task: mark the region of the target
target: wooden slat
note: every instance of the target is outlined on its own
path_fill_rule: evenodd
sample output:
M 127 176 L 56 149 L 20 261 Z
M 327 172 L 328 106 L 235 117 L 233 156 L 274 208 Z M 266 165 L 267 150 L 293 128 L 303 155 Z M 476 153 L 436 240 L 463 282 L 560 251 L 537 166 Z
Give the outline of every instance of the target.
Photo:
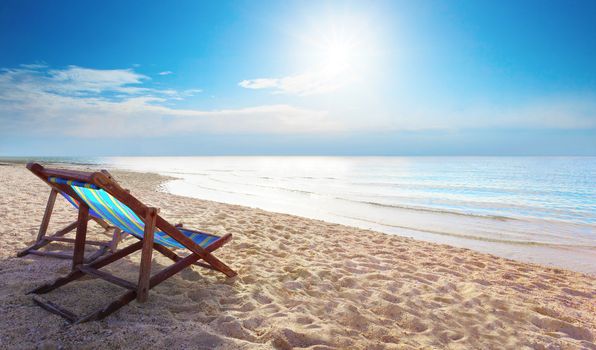
M 88 266 L 98 269 L 107 265 L 113 262 L 131 254 L 141 249 L 142 247 L 142 242 L 140 241 L 132 244 L 126 247 L 121 249 L 114 253 L 98 259 Z
M 136 290 L 138 286 L 133 283 L 103 271 L 101 271 L 85 265 L 79 265 L 77 269 L 86 274 L 95 276 L 104 280 L 111 283 L 130 290 Z
M 167 234 L 172 238 L 200 257 L 217 270 L 229 277 L 233 277 L 237 275 L 237 273 L 210 253 L 195 243 L 189 238 L 180 232 L 180 231 L 158 215 L 157 218 L 157 227 Z
M 27 253 L 40 256 L 49 256 L 57 258 L 65 259 L 69 259 L 69 260 L 73 258 L 73 255 L 71 254 L 57 252 L 43 251 L 36 250 L 32 250 Z
M 70 224 L 62 229 L 58 231 L 50 237 L 59 237 L 64 235 L 70 232 L 76 228 L 78 223 L 78 221 L 75 221 Z
M 31 172 L 51 187 L 67 194 L 73 198 L 80 203 L 83 202 L 81 198 L 78 195 L 70 186 L 62 184 L 53 183 L 48 180 L 48 175 L 43 171 L 47 170 L 39 164 L 35 163 L 30 163 L 26 166 Z
M 59 252 L 45 251 L 36 250 L 32 250 L 27 253 L 40 256 L 48 256 L 58 258 L 71 260 L 73 258 L 73 254 Z M 87 264 L 92 262 L 104 254 L 106 253 L 107 247 L 102 247 L 88 257 L 84 258 L 84 263 Z
M 183 258 L 179 256 L 176 253 L 169 249 L 157 243 L 154 243 L 153 248 L 159 252 L 163 255 L 169 258 L 175 262 Z
M 77 324 L 95 320 L 100 320 L 106 317 L 129 303 L 136 298 L 136 291 L 128 291 L 112 302 L 106 306 L 83 317 L 76 321 Z
M 182 259 L 182 257 L 178 256 L 175 252 L 157 243 L 154 243 L 154 249 L 156 250 L 165 256 L 176 262 Z M 218 239 L 218 240 L 209 245 L 205 250 L 209 252 L 213 252 L 231 240 L 232 236 L 231 234 L 226 234 Z M 195 262 L 194 265 L 204 267 L 209 269 L 216 270 L 212 266 L 201 262 Z
M 73 324 L 77 320 L 77 316 L 73 313 L 49 301 L 43 300 L 39 297 L 35 296 L 34 295 L 33 300 L 36 304 L 40 306 L 46 310 L 56 314 L 66 319 Z
M 108 249 L 108 247 L 106 246 L 102 246 L 95 252 L 89 256 L 85 258 L 84 259 L 84 264 L 88 264 L 92 262 L 100 257 L 105 254 Z
M 75 243 L 76 239 L 71 238 L 59 237 L 46 237 L 45 239 L 49 241 L 63 242 L 70 243 Z M 90 245 L 101 246 L 109 246 L 110 244 L 109 242 L 105 242 L 90 240 L 86 240 L 85 243 Z
M 191 265 L 195 262 L 201 258 L 197 254 L 193 253 L 188 256 L 179 260 L 179 261 L 162 270 L 150 278 L 150 288 L 152 288 L 159 284 L 180 271 L 185 268 Z
M 94 173 L 90 172 L 81 171 L 75 170 L 59 169 L 55 169 L 45 168 L 37 163 L 30 163 L 26 165 L 29 170 L 34 171 L 42 175 L 47 178 L 52 176 L 62 178 L 68 180 L 73 180 L 88 183 L 93 183 L 92 178 Z

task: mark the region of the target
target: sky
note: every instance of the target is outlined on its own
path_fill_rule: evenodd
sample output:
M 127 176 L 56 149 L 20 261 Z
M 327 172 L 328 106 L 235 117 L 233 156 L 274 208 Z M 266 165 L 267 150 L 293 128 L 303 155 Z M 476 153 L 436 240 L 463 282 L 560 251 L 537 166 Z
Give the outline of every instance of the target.
M 596 2 L 587 0 L 557 1 L 301 1 L 49 1 L 7 0 L 0 2 L 0 156 L 269 155 L 596 155 Z

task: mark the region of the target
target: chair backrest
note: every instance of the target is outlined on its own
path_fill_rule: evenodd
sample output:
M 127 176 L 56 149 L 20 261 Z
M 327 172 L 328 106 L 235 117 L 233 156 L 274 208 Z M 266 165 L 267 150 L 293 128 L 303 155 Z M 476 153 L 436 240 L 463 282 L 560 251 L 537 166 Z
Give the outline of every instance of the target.
M 108 222 L 126 232 L 141 238 L 144 236 L 144 223 L 132 209 L 102 189 L 93 184 L 78 181 L 68 180 L 57 177 L 49 177 L 48 181 L 54 183 L 68 185 L 90 209 L 90 213 Z M 168 247 L 173 247 L 182 248 L 184 247 L 165 234 L 157 231 L 154 240 L 158 243 Z M 63 193 L 66 199 L 78 208 L 78 203 L 75 199 L 68 195 Z
M 145 224 L 132 209 L 104 190 L 93 184 L 79 181 L 74 181 L 52 176 L 47 178 L 49 182 L 58 184 L 67 185 L 73 190 L 78 197 L 86 203 L 89 208 L 89 213 L 119 228 L 124 232 L 129 233 L 139 238 L 143 238 Z M 177 229 L 201 247 L 208 246 L 220 237 L 203 232 L 188 230 L 181 228 Z M 173 239 L 165 233 L 157 230 L 154 234 L 154 242 L 170 248 L 185 248 L 183 245 Z M 61 191 L 68 201 L 78 208 L 78 201 L 71 196 Z

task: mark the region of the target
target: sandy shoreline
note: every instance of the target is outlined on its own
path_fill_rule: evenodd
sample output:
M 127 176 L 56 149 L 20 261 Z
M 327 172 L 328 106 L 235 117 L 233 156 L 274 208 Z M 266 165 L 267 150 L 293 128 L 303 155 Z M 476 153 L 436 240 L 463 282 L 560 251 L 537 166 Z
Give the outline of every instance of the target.
M 25 291 L 69 272 L 69 261 L 33 256 L 16 258 L 15 253 L 34 240 L 50 189 L 20 165 L 0 166 L 0 240 L 0 347 L 19 348 L 143 347 L 148 348 L 280 348 L 328 349 L 333 348 L 379 349 L 440 348 L 458 349 L 473 348 L 493 349 L 508 348 L 596 349 L 596 276 L 522 263 L 472 251 L 282 214 L 177 196 L 155 190 L 165 178 L 152 174 L 113 172 L 119 181 L 147 203 L 162 208 L 161 214 L 169 220 L 220 234 L 232 233 L 235 239 L 215 254 L 239 272 L 238 278 L 227 280 L 221 275 L 194 266 L 151 291 L 149 302 L 142 305 L 133 302 L 105 320 L 70 327 L 61 319 L 35 306 Z M 87 280 L 49 294 L 49 299 L 76 311 L 84 311 L 108 301 L 119 289 L 102 281 Z M 77 213 L 63 200 L 58 200 L 50 228 L 55 230 L 73 220 Z M 129 280 L 136 280 L 138 253 L 110 269 Z M 155 267 L 170 265 L 168 259 L 155 255 Z M 98 238 L 102 229 L 92 226 Z

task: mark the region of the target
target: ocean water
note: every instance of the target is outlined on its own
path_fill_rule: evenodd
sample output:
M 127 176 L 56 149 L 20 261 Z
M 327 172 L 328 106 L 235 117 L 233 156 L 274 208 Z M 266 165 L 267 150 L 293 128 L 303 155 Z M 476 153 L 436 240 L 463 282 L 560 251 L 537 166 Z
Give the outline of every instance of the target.
M 566 267 L 596 274 L 596 157 L 117 157 L 85 160 L 112 168 L 154 172 L 176 178 L 166 184 L 167 191 L 175 194 L 260 208 L 271 211 L 291 214 L 478 250 L 520 260 Z

